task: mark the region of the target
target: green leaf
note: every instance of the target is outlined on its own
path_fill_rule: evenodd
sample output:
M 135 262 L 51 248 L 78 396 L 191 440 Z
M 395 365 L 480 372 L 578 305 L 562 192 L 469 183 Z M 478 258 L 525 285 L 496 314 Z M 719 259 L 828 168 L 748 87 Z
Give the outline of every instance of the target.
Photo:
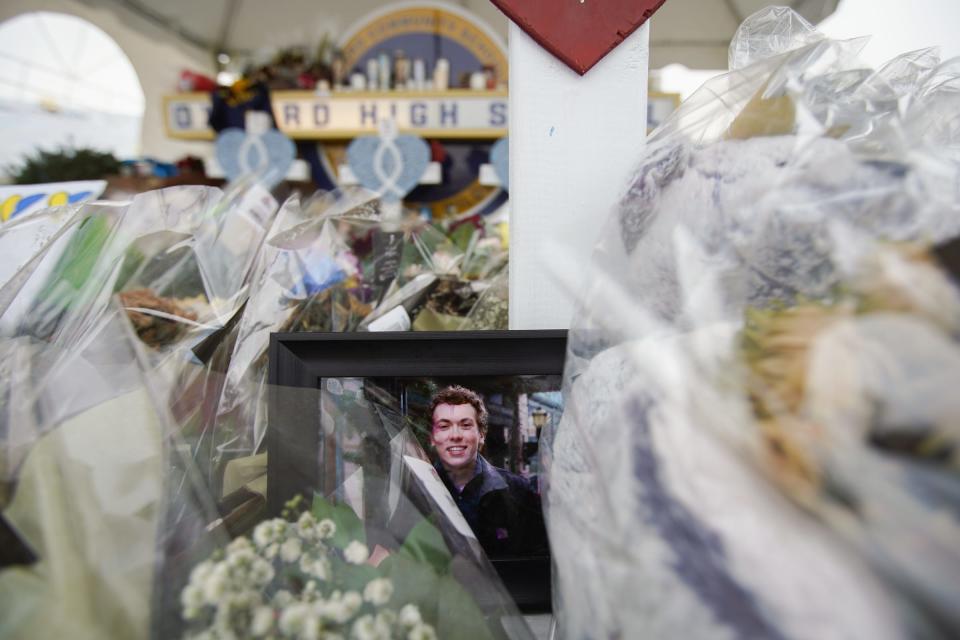
M 451 241 L 462 251 L 466 251 L 474 234 L 478 232 L 475 226 L 469 223 L 465 223 L 458 226 L 450 235 Z
M 425 518 L 412 529 L 401 546 L 398 553 L 418 562 L 427 564 L 439 575 L 445 574 L 448 570 L 452 556 L 439 530 Z
M 338 558 L 331 558 L 331 574 L 334 578 L 335 588 L 345 591 L 352 590 L 362 593 L 366 585 L 372 580 L 383 575 L 379 568 L 364 564 L 362 565 L 355 565 L 344 561 Z
M 391 580 L 395 588 L 391 606 L 398 608 L 406 604 L 415 604 L 420 610 L 421 614 L 426 621 L 433 624 L 437 617 L 440 578 L 430 566 L 416 561 L 405 555 L 399 554 L 393 554 L 382 561 L 379 567 L 380 572 Z
M 493 638 L 493 634 L 487 624 L 484 616 L 474 599 L 452 576 L 447 575 L 441 578 L 438 584 L 437 618 L 434 625 L 438 638 L 456 638 L 466 640 L 485 640 Z M 486 590 L 482 587 L 479 591 Z
M 328 542 L 331 546 L 342 549 L 354 541 L 366 543 L 365 529 L 363 523 L 349 506 L 344 504 L 335 504 L 318 495 L 315 494 L 311 511 L 318 521 L 327 518 L 333 521 L 336 526 L 335 536 Z

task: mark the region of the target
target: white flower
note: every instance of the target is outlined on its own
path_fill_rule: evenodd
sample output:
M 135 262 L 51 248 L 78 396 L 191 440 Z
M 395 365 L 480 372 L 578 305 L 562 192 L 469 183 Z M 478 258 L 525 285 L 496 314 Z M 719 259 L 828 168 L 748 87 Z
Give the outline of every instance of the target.
M 262 587 L 271 581 L 275 576 L 275 572 L 272 564 L 261 558 L 256 558 L 250 570 L 250 578 L 255 585 Z
M 407 604 L 400 609 L 398 618 L 401 625 L 405 627 L 413 627 L 423 621 L 419 610 L 417 606 L 413 604 Z
M 311 575 L 320 580 L 327 580 L 329 573 L 329 567 L 328 562 L 325 557 L 312 557 L 305 553 L 300 560 L 300 570 L 306 574 Z
M 198 586 L 202 585 L 206 580 L 215 566 L 213 562 L 206 560 L 195 566 L 191 572 L 189 580 L 190 584 Z
M 344 549 L 344 556 L 347 562 L 358 565 L 365 563 L 369 556 L 369 551 L 366 545 L 358 541 L 353 541 Z
M 246 537 L 241 536 L 230 542 L 226 548 L 227 556 L 235 555 L 241 552 L 248 551 L 252 551 L 253 548 L 250 542 Z
M 301 515 L 297 523 L 297 531 L 300 536 L 306 540 L 313 540 L 317 535 L 316 527 L 317 523 L 313 515 L 309 512 L 304 512 Z
M 322 629 L 320 618 L 312 613 L 306 617 L 300 637 L 306 640 L 319 640 Z
M 286 562 L 291 563 L 296 561 L 300 558 L 302 551 L 302 546 L 300 538 L 290 538 L 283 543 L 280 550 L 281 558 Z
M 253 535 L 253 540 L 257 547 L 262 548 L 267 546 L 275 542 L 277 537 L 277 532 L 274 520 L 268 520 L 258 524 L 254 530 Z
M 363 598 L 375 606 L 380 606 L 384 605 L 389 601 L 393 594 L 394 589 L 391 581 L 386 578 L 379 578 L 370 581 L 366 586 L 363 593 Z
M 229 567 L 244 570 L 248 569 L 253 563 L 257 556 L 251 547 L 244 547 L 234 547 L 228 554 L 224 561 Z
M 293 594 L 286 590 L 280 590 L 273 596 L 273 605 L 279 608 L 283 608 L 291 604 L 294 600 Z
M 184 614 L 184 618 L 189 619 L 195 618 L 199 613 L 200 608 L 204 605 L 204 596 L 200 585 L 190 584 L 185 587 L 181 593 L 181 603 Z
M 278 543 L 272 543 L 262 552 L 267 559 L 271 559 L 275 558 L 279 551 L 280 547 Z
M 250 630 L 251 634 L 256 637 L 261 637 L 267 635 L 272 629 L 274 618 L 274 612 L 271 606 L 260 606 L 254 612 L 251 623 Z
M 320 539 L 328 539 L 333 537 L 336 532 L 336 525 L 331 519 L 322 519 L 317 525 L 317 531 Z
M 294 602 L 282 610 L 279 620 L 279 627 L 282 633 L 292 636 L 299 635 L 310 612 L 309 605 L 302 603 Z
M 348 619 L 354 616 L 361 608 L 363 604 L 363 600 L 360 594 L 355 591 L 349 591 L 344 594 L 341 601 L 347 612 L 347 617 Z
M 330 620 L 339 624 L 343 624 L 351 618 L 349 611 L 345 604 L 339 599 L 333 599 L 322 603 L 318 602 L 321 610 L 321 615 Z
M 392 628 L 397 621 L 397 613 L 390 609 L 382 609 L 377 615 L 377 619 L 387 626 Z
M 391 634 L 390 628 L 381 621 L 368 614 L 357 619 L 354 623 L 351 630 L 351 636 L 356 640 L 390 640 Z
M 218 563 L 205 579 L 202 587 L 205 603 L 216 605 L 226 591 L 228 584 L 228 567 L 223 563 Z
M 218 637 L 233 637 L 232 623 L 238 608 L 242 608 L 229 596 L 223 598 L 218 602 L 214 618 L 214 626 L 218 633 Z
M 407 636 L 407 640 L 437 640 L 437 636 L 433 627 L 424 623 L 420 623 L 410 630 Z

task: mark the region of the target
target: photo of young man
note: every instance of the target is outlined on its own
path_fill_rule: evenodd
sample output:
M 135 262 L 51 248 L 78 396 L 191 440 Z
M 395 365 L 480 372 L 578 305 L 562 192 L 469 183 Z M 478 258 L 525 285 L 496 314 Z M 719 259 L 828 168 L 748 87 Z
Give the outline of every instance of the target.
M 434 466 L 489 557 L 499 557 L 549 552 L 539 496 L 525 478 L 494 466 L 481 455 L 487 432 L 488 413 L 480 394 L 461 386 L 448 386 L 434 395 L 430 406 L 431 426 L 430 444 L 435 454 Z

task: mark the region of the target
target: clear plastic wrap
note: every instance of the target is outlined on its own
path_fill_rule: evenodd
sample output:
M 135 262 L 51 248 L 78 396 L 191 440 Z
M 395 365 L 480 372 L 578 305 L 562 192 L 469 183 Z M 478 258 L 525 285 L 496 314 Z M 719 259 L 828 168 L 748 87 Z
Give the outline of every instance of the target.
M 731 72 L 704 84 L 651 138 L 643 160 L 596 247 L 590 290 L 582 296 L 570 335 L 562 420 L 541 450 L 547 471 L 547 515 L 555 564 L 555 605 L 564 637 L 949 638 L 960 630 L 960 521 L 960 480 L 957 476 L 958 417 L 951 389 L 957 378 L 960 294 L 937 253 L 960 233 L 960 194 L 950 107 L 957 67 L 926 50 L 906 54 L 873 72 L 855 59 L 862 41 L 830 41 L 786 10 L 768 8 L 745 21 L 731 47 Z
M 25 362 L 42 362 L 45 371 L 32 387 L 16 387 L 24 373 L 19 366 L 7 365 L 3 393 L 10 399 L 0 418 L 0 450 L 4 459 L 2 482 L 13 483 L 18 465 L 31 443 L 41 437 L 46 424 L 57 424 L 58 419 L 32 420 L 27 407 L 57 390 L 62 396 L 58 411 L 70 406 L 74 396 L 88 408 L 114 396 L 115 392 L 94 363 L 88 376 L 67 382 L 59 372 L 66 369 L 73 357 L 102 342 L 115 297 L 125 309 L 153 367 L 153 375 L 169 387 L 197 360 L 192 350 L 229 321 L 244 303 L 252 264 L 277 206 L 271 195 L 256 184 L 234 183 L 226 195 L 209 187 L 180 187 L 141 194 L 128 203 L 95 203 L 83 206 L 41 250 L 15 274 L 0 292 L 4 305 L 2 320 L 5 333 L 11 337 L 3 346 L 16 354 L 41 349 L 42 358 L 28 358 Z
M 265 454 L 232 460 L 227 468 L 227 498 L 212 495 L 174 421 L 164 376 L 157 376 L 151 347 L 141 341 L 125 308 L 116 299 L 101 316 L 102 328 L 67 359 L 57 345 L 20 338 L 6 343 L 19 357 L 12 398 L 35 386 L 28 417 L 38 423 L 40 436 L 23 459 L 19 481 L 2 515 L 6 536 L 0 573 L 0 636 L 13 637 L 131 638 L 220 636 L 437 638 L 531 638 L 530 632 L 420 445 L 418 426 L 400 413 L 396 400 L 373 380 L 332 379 L 321 389 L 272 388 L 268 393 L 288 409 L 275 435 L 278 442 L 298 442 L 320 425 L 322 451 L 288 447 L 270 462 Z M 89 391 L 95 376 L 114 392 L 94 403 L 62 386 L 67 381 Z M 280 496 L 273 504 L 263 472 L 272 463 L 277 468 Z M 32 561 L 14 561 L 13 542 L 25 548 Z M 290 413 L 292 407 L 312 407 L 314 411 Z M 317 480 L 291 484 L 306 476 Z
M 287 408 L 281 425 L 273 425 L 275 442 L 301 442 L 320 425 L 319 449 L 288 447 L 229 462 L 227 473 L 228 496 L 218 500 L 219 518 L 189 535 L 176 536 L 176 546 L 164 550 L 164 591 L 153 616 L 163 637 L 193 637 L 206 633 L 280 637 L 463 638 L 529 638 L 530 632 L 418 442 L 415 427 L 404 417 L 388 392 L 371 379 L 327 378 L 320 389 L 272 388 L 269 393 Z M 270 488 L 260 473 L 272 464 L 283 470 L 282 487 Z M 210 536 L 222 532 L 233 541 L 212 545 Z M 292 412 L 292 407 L 314 407 L 317 413 Z M 178 510 L 176 498 L 169 507 Z
M 9 637 L 140 638 L 148 633 L 166 462 L 162 442 L 170 427 L 152 399 L 138 352 L 139 346 L 123 309 L 115 305 L 102 315 L 103 328 L 80 348 L 65 350 L 56 345 L 21 337 L 3 344 L 18 356 L 10 369 L 17 375 L 12 383 L 4 378 L 6 428 L 15 430 L 27 421 L 32 442 L 20 461 L 17 485 L 1 515 L 34 562 L 7 565 L 14 538 L 5 539 L 3 567 L 0 571 L 0 636 Z
M 371 191 L 352 189 L 319 195 L 302 205 L 296 197 L 285 202 L 265 244 L 252 282 L 250 297 L 239 323 L 213 421 L 206 421 L 196 440 L 197 457 L 208 471 L 212 487 L 221 486 L 224 464 L 233 457 L 251 454 L 261 450 L 266 432 L 266 356 L 270 333 L 460 329 L 494 274 L 504 273 L 505 251 L 481 240 L 482 232 L 469 224 L 450 235 L 412 215 L 394 223 L 381 221 L 380 202 Z M 497 328 L 483 324 L 478 316 L 471 323 L 476 328 Z M 497 290 L 503 293 L 505 282 Z

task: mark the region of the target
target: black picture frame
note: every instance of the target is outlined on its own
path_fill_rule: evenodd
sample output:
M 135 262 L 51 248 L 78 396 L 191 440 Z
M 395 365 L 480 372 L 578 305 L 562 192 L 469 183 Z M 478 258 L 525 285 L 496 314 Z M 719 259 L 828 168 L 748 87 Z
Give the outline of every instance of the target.
M 267 437 L 268 467 L 267 512 L 272 515 L 278 515 L 286 501 L 320 484 L 322 471 L 320 461 L 321 419 L 315 393 L 297 392 L 303 390 L 317 391 L 325 378 L 401 378 L 430 377 L 447 378 L 489 376 L 562 375 L 567 343 L 567 330 L 521 330 L 515 331 L 442 332 L 380 332 L 272 334 L 269 349 L 268 381 L 270 386 L 268 411 L 270 424 L 297 424 L 297 429 L 270 429 Z M 548 612 L 551 608 L 551 561 L 549 556 L 491 559 L 491 561 L 518 606 L 524 612 Z

